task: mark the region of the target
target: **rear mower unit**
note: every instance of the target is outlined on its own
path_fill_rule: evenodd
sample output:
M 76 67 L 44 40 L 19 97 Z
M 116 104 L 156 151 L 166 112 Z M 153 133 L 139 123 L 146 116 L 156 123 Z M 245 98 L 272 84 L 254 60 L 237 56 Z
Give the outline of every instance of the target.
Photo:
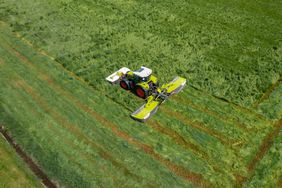
M 154 114 L 155 114 L 159 106 L 167 100 L 170 96 L 178 93 L 185 87 L 186 83 L 186 79 L 178 76 L 173 79 L 172 81 L 167 84 L 160 86 L 157 78 L 152 74 L 152 70 L 146 67 L 141 66 L 141 68 L 135 71 L 131 71 L 129 68 L 124 67 L 115 72 L 105 79 L 112 84 L 119 84 L 123 89 L 132 91 L 134 93 L 139 97 L 145 99 L 147 102 L 134 112 L 131 115 L 132 118 L 140 122 L 144 122 L 148 119 Z

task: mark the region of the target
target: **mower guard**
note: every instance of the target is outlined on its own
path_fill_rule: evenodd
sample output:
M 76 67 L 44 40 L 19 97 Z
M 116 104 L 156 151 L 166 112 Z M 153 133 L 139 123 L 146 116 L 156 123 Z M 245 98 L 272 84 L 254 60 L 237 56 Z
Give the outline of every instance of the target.
M 141 107 L 131 114 L 131 118 L 133 118 L 133 119 L 141 122 L 145 122 L 148 119 L 154 114 L 157 112 L 158 107 L 160 103 L 160 101 L 152 100 L 153 101 L 149 101 L 143 105 Z

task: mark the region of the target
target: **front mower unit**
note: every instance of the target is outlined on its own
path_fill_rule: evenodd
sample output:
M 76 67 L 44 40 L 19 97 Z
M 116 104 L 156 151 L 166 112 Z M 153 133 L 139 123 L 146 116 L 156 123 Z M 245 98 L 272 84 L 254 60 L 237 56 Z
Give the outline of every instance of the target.
M 156 113 L 159 106 L 163 103 L 171 96 L 178 93 L 185 87 L 186 83 L 186 79 L 178 76 L 173 79 L 172 81 L 167 84 L 165 84 L 160 87 L 158 81 L 156 77 L 152 75 L 152 70 L 148 68 L 142 66 L 141 68 L 136 71 L 132 71 L 128 68 L 124 67 L 120 69 L 106 78 L 106 80 L 112 84 L 117 84 L 119 83 L 122 88 L 126 90 L 130 90 L 137 95 L 137 96 L 146 100 L 146 103 L 139 108 L 131 114 L 131 117 L 137 121 L 144 122 L 149 119 L 152 115 Z

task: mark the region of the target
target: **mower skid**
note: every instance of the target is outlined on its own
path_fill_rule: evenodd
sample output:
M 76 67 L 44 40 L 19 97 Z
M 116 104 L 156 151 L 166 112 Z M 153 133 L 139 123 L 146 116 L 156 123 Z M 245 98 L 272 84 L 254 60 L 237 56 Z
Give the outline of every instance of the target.
M 123 75 L 125 74 L 129 71 L 131 70 L 125 67 L 122 68 L 112 74 L 105 79 L 112 84 L 114 84 L 118 83 L 119 80 L 122 74 Z
M 185 87 L 186 83 L 186 79 L 178 76 L 174 78 L 170 83 L 166 84 L 163 86 L 161 87 L 166 90 L 166 91 L 169 95 L 173 95 L 178 93 Z
M 153 101 L 149 102 L 141 106 L 141 107 L 131 114 L 131 118 L 140 122 L 144 122 L 149 119 L 152 115 L 156 113 L 160 103 L 158 102 L 160 101 Z

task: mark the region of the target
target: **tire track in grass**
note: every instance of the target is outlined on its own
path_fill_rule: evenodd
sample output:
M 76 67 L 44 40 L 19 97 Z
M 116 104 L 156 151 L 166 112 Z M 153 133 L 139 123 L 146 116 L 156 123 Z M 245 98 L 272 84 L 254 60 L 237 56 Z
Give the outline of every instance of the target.
M 196 129 L 200 130 L 200 131 L 212 136 L 217 139 L 223 144 L 225 145 L 232 146 L 236 141 L 230 139 L 220 133 L 217 132 L 213 130 L 207 128 L 201 123 L 197 121 L 192 121 L 188 119 L 183 115 L 175 111 L 173 111 L 165 107 L 162 107 L 160 110 L 175 117 L 176 119 L 180 121 L 184 124 L 188 126 L 191 126 Z
M 92 116 L 101 123 L 110 129 L 115 135 L 119 137 L 142 150 L 149 155 L 172 171 L 172 172 L 197 186 L 202 187 L 210 187 L 210 183 L 205 180 L 202 175 L 194 173 L 188 170 L 183 167 L 173 163 L 169 160 L 164 158 L 159 154 L 155 152 L 151 146 L 139 142 L 126 133 L 118 129 L 116 125 L 99 114 L 95 112 L 87 106 L 81 103 L 77 100 L 72 95 L 68 94 L 68 98 L 71 100 L 75 99 L 76 105 Z M 81 133 L 73 125 L 69 124 L 65 124 L 68 120 L 64 118 L 59 116 L 57 113 L 53 113 L 54 118 L 59 122 L 64 125 L 74 134 L 78 135 L 82 139 L 88 139 Z M 16 49 L 9 45 L 9 47 L 18 58 L 24 62 L 28 64 L 35 69 L 37 69 L 30 61 L 16 50 Z M 39 75 L 40 74 L 46 78 L 50 78 L 48 76 L 39 71 Z M 50 108 L 46 107 L 46 112 L 51 113 Z M 105 152 L 105 159 L 110 155 Z M 36 93 L 33 93 L 33 97 L 37 98 Z M 27 91 L 31 92 L 30 87 Z M 52 83 L 52 79 L 48 80 Z M 58 85 L 56 89 L 60 88 Z M 90 143 L 93 144 L 95 147 L 95 143 Z M 70 75 L 73 76 L 73 73 Z M 74 77 L 77 78 L 77 76 Z M 62 92 L 65 93 L 67 92 Z M 104 153 L 99 153 L 102 154 Z
M 263 94 L 260 99 L 259 99 L 253 104 L 253 108 L 257 109 L 259 105 L 260 104 L 269 98 L 273 92 L 279 85 L 282 81 L 282 75 L 278 80 L 267 89 L 265 93 L 263 93 Z
M 273 131 L 272 131 L 268 134 L 265 137 L 262 141 L 262 142 L 258 150 L 255 155 L 255 157 L 251 160 L 247 166 L 248 174 L 249 174 L 248 177 L 239 177 L 237 180 L 237 187 L 242 187 L 245 182 L 249 181 L 250 177 L 252 177 L 253 173 L 255 172 L 255 168 L 257 165 L 263 158 L 269 150 L 273 144 L 273 140 L 277 137 L 282 128 L 282 119 L 280 119 L 276 124 Z
M 48 177 L 38 165 L 34 162 L 30 156 L 29 157 L 25 151 L 17 144 L 15 142 L 3 125 L 0 125 L 0 132 L 1 134 L 10 145 L 14 148 L 17 153 L 24 161 L 38 178 L 39 178 L 46 187 L 51 188 L 55 188 L 57 187 Z

